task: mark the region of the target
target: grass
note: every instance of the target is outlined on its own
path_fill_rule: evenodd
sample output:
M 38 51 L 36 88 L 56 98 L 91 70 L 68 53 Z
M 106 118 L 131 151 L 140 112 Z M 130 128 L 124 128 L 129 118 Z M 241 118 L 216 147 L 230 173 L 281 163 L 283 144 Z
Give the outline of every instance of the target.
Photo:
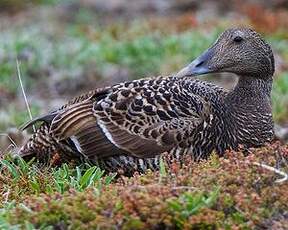
M 132 79 L 155 75 L 173 73 L 195 58 L 213 42 L 226 25 L 219 25 L 207 30 L 196 28 L 177 31 L 179 25 L 167 20 L 137 20 L 129 23 L 122 21 L 106 25 L 101 25 L 94 14 L 87 10 L 81 10 L 75 14 L 74 19 L 71 23 L 57 24 L 60 29 L 45 29 L 47 23 L 40 20 L 32 25 L 24 23 L 21 28 L 17 27 L 7 28 L 3 32 L 0 41 L 0 47 L 3 51 L 0 64 L 1 77 L 0 82 L 0 92 L 15 98 L 20 94 L 19 84 L 14 84 L 17 80 L 16 59 L 18 58 L 21 63 L 21 71 L 23 76 L 25 89 L 29 92 L 43 86 L 51 91 L 58 85 L 66 85 L 67 78 L 76 82 L 85 84 L 85 78 L 94 82 L 111 77 L 111 69 L 124 70 L 127 76 Z M 286 96 L 287 92 L 277 88 L 287 87 L 283 79 L 288 74 L 284 72 L 275 81 L 273 92 L 274 101 L 281 98 L 280 103 L 275 103 L 274 110 L 276 122 L 283 122 L 287 113 L 285 106 L 288 100 Z M 278 33 L 266 35 L 275 51 L 281 55 L 283 59 L 287 62 L 288 43 Z M 1 122 L 0 126 L 4 128 L 12 125 L 20 126 L 12 120 L 7 123 Z M 13 117 L 12 110 L 6 115 Z
M 5 31 L 0 39 L 0 49 L 3 50 L 2 62 L 0 64 L 1 77 L 0 82 L 0 93 L 16 99 L 21 93 L 17 78 L 16 59 L 18 58 L 21 63 L 21 70 L 24 87 L 27 91 L 29 96 L 31 91 L 37 92 L 38 87 L 43 88 L 43 83 L 45 88 L 50 88 L 51 92 L 57 86 L 66 84 L 67 79 L 74 79 L 73 82 L 83 82 L 85 85 L 85 78 L 92 78 L 92 82 L 96 82 L 100 79 L 105 79 L 109 78 L 109 69 L 126 70 L 128 78 L 132 79 L 161 74 L 167 74 L 177 70 L 201 53 L 217 36 L 217 29 L 207 33 L 200 30 L 191 31 L 187 31 L 177 35 L 174 33 L 167 33 L 156 30 L 148 31 L 151 30 L 148 23 L 135 22 L 127 29 L 125 35 L 119 35 L 125 24 L 113 25 L 104 28 L 101 26 L 94 28 L 90 27 L 84 30 L 85 26 L 81 22 L 69 25 L 60 34 L 55 31 L 43 31 L 43 24 L 37 24 L 21 28 L 10 28 Z M 18 126 L 22 124 L 17 121 L 23 121 L 23 119 L 13 119 L 18 114 L 14 114 L 13 110 L 9 108 L 2 112 L 3 116 L 12 118 L 8 120 L 0 122 L 0 126 L 4 129 L 10 126 Z M 33 110 L 33 116 L 37 115 Z M 32 106 L 36 107 L 33 101 Z M 29 118 L 26 115 L 24 120 Z M 138 28 L 144 28 L 143 31 Z
M 78 23 L 70 24 L 60 33 L 56 31 L 43 31 L 42 23 L 29 27 L 7 29 L 0 40 L 0 49 L 4 50 L 0 67 L 1 76 L 0 83 L 0 92 L 15 97 L 20 94 L 19 84 L 14 84 L 17 80 L 16 57 L 21 61 L 21 70 L 24 81 L 24 86 L 28 92 L 38 87 L 39 82 L 52 90 L 51 85 L 65 85 L 66 79 L 74 79 L 73 82 L 85 82 L 85 78 L 92 78 L 93 82 L 102 79 L 107 79 L 110 69 L 126 70 L 127 74 L 131 79 L 160 74 L 168 74 L 176 71 L 195 58 L 213 42 L 222 29 L 221 25 L 207 32 L 200 29 L 186 30 L 176 34 L 174 30 L 160 29 L 163 25 L 159 22 L 154 30 L 148 22 L 137 21 L 126 27 L 121 23 L 104 26 L 91 27 L 79 19 Z M 283 72 L 280 77 L 276 78 L 273 91 L 275 121 L 280 122 L 285 121 L 287 116 L 287 86 L 287 73 Z M 268 39 L 285 60 L 288 47 L 287 43 L 277 36 L 269 35 Z M 7 122 L 0 122 L 0 126 L 4 129 L 12 125 L 17 126 L 22 124 L 12 119 Z M 9 111 L 3 112 L 8 117 L 14 118 L 13 109 Z
M 9 127 L 14 127 L 16 126 L 17 128 L 29 120 L 29 116 L 27 112 L 26 108 L 16 105 L 18 104 L 11 104 L 4 108 L 6 109 L 4 110 L 0 110 L 0 130 L 5 130 Z M 30 108 L 31 109 L 31 113 L 35 115 L 39 114 L 40 109 L 39 106 L 35 105 L 31 105 Z
M 100 76 L 104 75 L 105 70 L 113 65 L 123 68 L 129 69 L 132 78 L 140 77 L 158 74 L 163 71 L 167 73 L 179 69 L 183 62 L 187 62 L 193 59 L 211 43 L 216 37 L 215 31 L 207 35 L 200 31 L 186 32 L 179 35 L 173 34 L 167 36 L 158 32 L 151 32 L 147 34 L 139 34 L 133 27 L 128 29 L 127 36 L 118 37 L 109 27 L 105 29 L 99 27 L 88 34 L 82 31 L 81 26 L 77 25 L 70 25 L 63 35 L 51 34 L 42 31 L 42 25 L 36 25 L 32 28 L 25 28 L 14 31 L 6 31 L 0 42 L 0 47 L 4 52 L 3 61 L 0 66 L 2 76 L 1 80 L 2 86 L 13 92 L 17 91 L 17 87 L 11 80 L 15 74 L 15 62 L 17 55 L 22 64 L 21 69 L 29 87 L 32 83 L 31 77 L 38 73 L 37 78 L 44 78 L 48 68 L 50 68 L 51 75 L 70 75 L 75 72 L 85 76 L 85 71 L 90 65 L 94 65 L 95 70 Z M 142 26 L 137 23 L 134 27 Z M 170 66 L 171 62 L 175 65 Z
M 4 11 L 4 10 L 10 12 L 10 13 L 19 11 L 32 6 L 37 4 L 48 5 L 54 5 L 58 4 L 62 2 L 62 4 L 66 2 L 73 2 L 73 0 L 2 0 L 0 3 L 0 9 Z
M 274 82 L 272 98 L 274 119 L 279 122 L 283 122 L 281 123 L 287 122 L 288 110 L 288 72 L 284 72 L 286 73 L 281 74 Z
M 8 174 L 10 175 L 14 185 L 14 190 L 20 192 L 16 195 L 22 196 L 21 195 L 26 192 L 30 192 L 33 194 L 58 192 L 62 194 L 72 188 L 78 191 L 82 191 L 88 187 L 93 186 L 100 190 L 102 186 L 102 182 L 106 185 L 110 183 L 115 176 L 115 174 L 108 175 L 104 179 L 102 178 L 104 171 L 99 169 L 95 166 L 83 165 L 79 167 L 77 166 L 73 168 L 70 167 L 66 164 L 61 165 L 61 167 L 57 168 L 46 168 L 44 172 L 38 167 L 33 164 L 33 159 L 29 162 L 25 162 L 22 158 L 18 157 L 15 159 L 10 158 L 1 160 L 0 169 L 3 174 L 5 168 Z M 24 181 L 22 180 L 27 180 L 26 189 L 19 189 L 18 184 Z M 51 175 L 46 178 L 42 177 L 45 173 Z M 3 177 L 5 173 L 0 176 Z
M 200 31 L 189 32 L 185 32 L 179 35 L 171 34 L 167 36 L 158 32 L 151 32 L 148 34 L 139 34 L 132 28 L 128 29 L 129 36 L 118 38 L 107 27 L 105 32 L 100 28 L 88 35 L 80 31 L 74 32 L 81 29 L 74 25 L 70 30 L 66 31 L 65 37 L 48 39 L 51 34 L 43 34 L 41 29 L 30 30 L 24 29 L 17 32 L 9 32 L 16 35 L 8 39 L 4 37 L 0 44 L 6 56 L 3 59 L 7 61 L 2 64 L 3 82 L 11 91 L 16 90 L 15 84 L 8 85 L 8 81 L 15 73 L 15 63 L 10 62 L 16 60 L 16 53 L 21 61 L 24 75 L 28 78 L 36 72 L 41 73 L 37 78 L 45 77 L 42 75 L 48 67 L 53 70 L 55 75 L 59 72 L 70 75 L 72 70 L 83 74 L 90 64 L 94 64 L 94 67 L 102 76 L 104 71 L 112 65 L 129 69 L 133 78 L 158 74 L 177 70 L 181 66 L 194 58 L 210 45 L 216 37 L 216 32 L 214 31 L 208 34 Z M 12 56 L 12 61 L 7 55 Z M 137 34 L 131 35 L 132 31 Z M 91 36 L 96 37 L 92 40 Z M 171 62 L 175 64 L 170 66 Z
M 20 157 L 15 160 L 6 156 L 0 163 L 0 223 L 1 229 L 35 229 L 50 229 L 59 227 L 75 229 L 89 229 L 93 228 L 108 229 L 116 228 L 127 229 L 226 229 L 246 229 L 284 227 L 288 224 L 285 214 L 288 207 L 287 181 L 277 184 L 277 180 L 283 176 L 254 163 L 276 167 L 282 172 L 288 172 L 288 146 L 276 143 L 259 149 L 252 149 L 250 155 L 245 157 L 242 152 L 227 152 L 223 158 L 213 155 L 208 159 L 197 163 L 188 158 L 182 166 L 174 161 L 169 167 L 164 160 L 160 172 L 153 172 L 149 171 L 143 175 L 135 174 L 133 178 L 119 177 L 112 175 L 105 175 L 102 170 L 94 166 L 85 165 L 79 166 L 65 164 L 57 168 L 52 168 L 40 166 L 32 162 L 25 163 Z

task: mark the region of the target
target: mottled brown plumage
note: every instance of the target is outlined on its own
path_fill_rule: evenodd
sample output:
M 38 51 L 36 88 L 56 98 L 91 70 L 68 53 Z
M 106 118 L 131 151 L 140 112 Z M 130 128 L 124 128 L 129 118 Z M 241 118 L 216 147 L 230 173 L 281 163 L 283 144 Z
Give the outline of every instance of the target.
M 207 156 L 215 149 L 220 155 L 227 149 L 237 149 L 239 145 L 249 148 L 262 145 L 273 138 L 273 124 L 270 98 L 274 69 L 274 60 L 271 48 L 255 31 L 243 28 L 226 30 L 218 39 L 215 44 L 189 65 L 174 76 L 158 77 L 122 83 L 113 86 L 95 90 L 72 100 L 57 110 L 28 123 L 27 127 L 38 121 L 44 122 L 37 131 L 20 151 L 20 155 L 24 156 L 35 155 L 39 157 L 48 156 L 54 152 L 60 152 L 65 155 L 83 157 L 99 164 L 109 171 L 114 171 L 120 168 L 127 172 L 144 171 L 148 168 L 157 169 L 161 153 L 167 152 L 179 159 L 184 155 L 191 154 L 196 160 Z M 234 90 L 228 91 L 210 83 L 192 79 L 190 75 L 198 75 L 210 72 L 230 72 L 239 75 L 239 80 Z

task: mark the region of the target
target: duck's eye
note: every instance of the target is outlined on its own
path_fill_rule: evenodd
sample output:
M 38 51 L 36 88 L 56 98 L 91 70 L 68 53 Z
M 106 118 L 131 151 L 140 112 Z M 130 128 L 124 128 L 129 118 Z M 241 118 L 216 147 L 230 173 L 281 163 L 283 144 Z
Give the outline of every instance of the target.
M 243 39 L 241 36 L 237 36 L 233 38 L 233 41 L 237 43 L 239 43 L 244 40 Z

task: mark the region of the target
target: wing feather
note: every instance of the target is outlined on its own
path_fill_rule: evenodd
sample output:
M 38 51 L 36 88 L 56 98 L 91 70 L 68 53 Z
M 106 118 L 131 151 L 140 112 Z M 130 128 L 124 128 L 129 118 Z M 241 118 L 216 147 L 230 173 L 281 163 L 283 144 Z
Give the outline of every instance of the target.
M 168 151 L 177 146 L 185 146 L 193 136 L 197 134 L 195 130 L 210 116 L 210 104 L 203 98 L 183 87 L 176 79 L 161 78 L 134 81 L 127 83 L 119 84 L 113 87 L 94 91 L 87 96 L 80 97 L 69 102 L 54 113 L 31 122 L 30 124 L 39 120 L 48 121 L 49 125 L 49 133 L 59 142 L 67 140 L 71 140 L 79 151 L 84 155 L 91 159 L 100 158 L 104 158 L 117 155 L 127 155 L 139 157 L 153 157 L 158 154 Z
M 99 125 L 105 133 L 109 140 L 119 148 L 124 150 L 129 153 L 138 157 L 152 157 L 163 152 L 168 151 L 178 145 L 185 146 L 189 145 L 187 139 L 192 138 L 195 133 L 196 128 L 208 118 L 210 113 L 210 104 L 198 95 L 188 92 L 175 82 L 172 86 L 167 81 L 163 80 L 156 87 L 147 80 L 141 87 L 133 84 L 131 88 L 119 88 L 100 101 L 94 103 L 93 111 Z M 193 102 L 189 104 L 189 99 Z M 123 110 L 118 108 L 124 108 Z

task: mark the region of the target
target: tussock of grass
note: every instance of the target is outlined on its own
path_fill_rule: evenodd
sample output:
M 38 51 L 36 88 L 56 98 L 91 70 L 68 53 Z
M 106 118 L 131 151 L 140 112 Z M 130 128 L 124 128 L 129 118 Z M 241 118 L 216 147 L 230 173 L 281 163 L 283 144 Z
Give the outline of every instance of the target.
M 213 42 L 221 31 L 228 26 L 228 23 L 222 25 L 220 20 L 215 26 L 204 29 L 199 27 L 191 27 L 189 17 L 176 16 L 172 18 L 153 18 L 145 20 L 134 20 L 127 22 L 120 20 L 115 23 L 101 24 L 100 17 L 87 10 L 82 9 L 75 13 L 72 21 L 59 22 L 58 19 L 46 18 L 33 20 L 33 26 L 25 23 L 20 27 L 11 27 L 4 29 L 0 41 L 0 49 L 4 51 L 0 57 L 0 70 L 1 74 L 0 83 L 0 94 L 4 94 L 10 101 L 20 95 L 19 85 L 15 83 L 17 76 L 15 61 L 17 57 L 20 61 L 24 87 L 28 90 L 30 95 L 46 87 L 50 93 L 59 90 L 61 95 L 85 87 L 89 87 L 94 83 L 96 88 L 100 79 L 108 82 L 116 79 L 110 79 L 111 75 L 122 78 L 128 78 L 132 79 L 161 74 L 163 75 L 172 73 L 178 70 L 197 56 Z M 286 85 L 283 79 L 287 78 L 287 72 L 283 72 L 281 77 L 276 79 L 273 90 L 275 121 L 283 123 L 287 116 L 287 92 L 282 90 Z M 276 33 L 265 36 L 277 53 L 287 62 L 288 42 Z M 12 125 L 20 125 L 12 120 L 0 122 L 0 128 L 4 129 Z M 15 116 L 12 111 L 6 114 L 6 118 Z M 69 79 L 74 83 L 68 86 Z M 11 104 L 4 101 L 4 104 Z M 60 87 L 64 85 L 64 90 Z
M 181 166 L 177 163 L 173 163 L 168 167 L 163 165 L 160 172 L 148 172 L 144 175 L 136 175 L 131 178 L 121 177 L 112 181 L 112 176 L 103 176 L 101 170 L 94 167 L 79 168 L 66 165 L 53 169 L 45 168 L 40 170 L 34 166 L 26 165 L 20 160 L 15 164 L 8 159 L 1 162 L 1 175 L 2 187 L 0 188 L 2 208 L 0 214 L 0 224 L 8 226 L 31 226 L 39 228 L 66 226 L 75 229 L 105 228 L 142 229 L 213 229 L 218 228 L 233 229 L 237 228 L 246 229 L 279 226 L 285 228 L 288 224 L 285 212 L 288 207 L 288 185 L 287 181 L 280 183 L 275 182 L 280 176 L 272 171 L 256 165 L 255 162 L 275 167 L 284 172 L 288 171 L 288 147 L 275 142 L 270 146 L 252 150 L 250 154 L 245 157 L 242 152 L 229 152 L 222 158 L 213 155 L 210 159 L 197 163 L 187 159 L 186 163 Z M 84 187 L 80 184 L 89 174 L 85 180 Z
M 285 72 L 276 78 L 274 82 L 273 89 L 272 97 L 273 103 L 272 102 L 273 107 L 273 111 L 274 119 L 278 122 L 283 123 L 287 122 L 288 112 L 288 72 Z

